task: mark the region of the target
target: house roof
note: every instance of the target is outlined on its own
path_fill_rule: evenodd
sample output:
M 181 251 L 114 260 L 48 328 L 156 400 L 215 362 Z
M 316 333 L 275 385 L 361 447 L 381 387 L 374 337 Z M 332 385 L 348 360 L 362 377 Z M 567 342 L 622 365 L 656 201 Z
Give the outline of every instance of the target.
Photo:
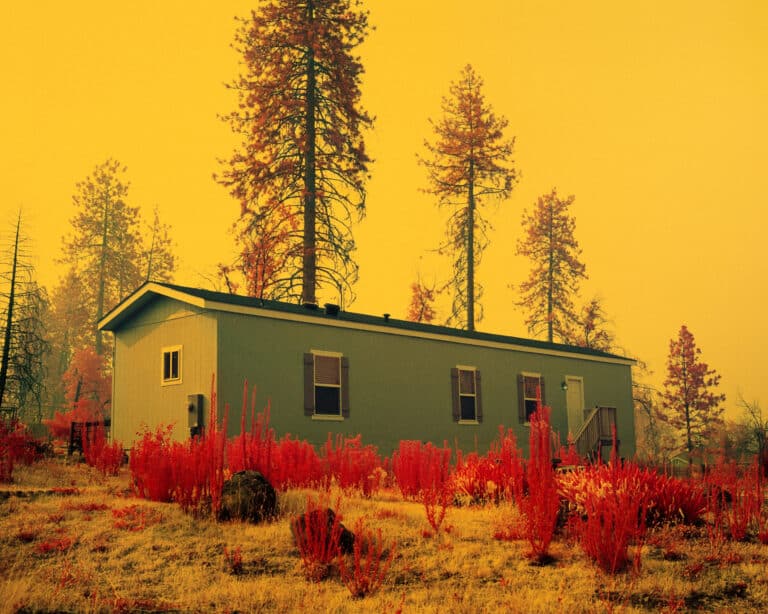
M 388 314 L 376 316 L 340 310 L 334 314 L 332 310 L 290 303 L 232 294 L 159 282 L 146 282 L 104 316 L 99 323 L 100 330 L 116 332 L 149 303 L 160 297 L 166 297 L 207 310 L 233 312 L 285 320 L 303 321 L 316 324 L 443 340 L 453 342 L 521 350 L 535 353 L 552 354 L 630 365 L 636 363 L 634 359 L 592 349 L 517 337 L 458 329 L 391 318 Z

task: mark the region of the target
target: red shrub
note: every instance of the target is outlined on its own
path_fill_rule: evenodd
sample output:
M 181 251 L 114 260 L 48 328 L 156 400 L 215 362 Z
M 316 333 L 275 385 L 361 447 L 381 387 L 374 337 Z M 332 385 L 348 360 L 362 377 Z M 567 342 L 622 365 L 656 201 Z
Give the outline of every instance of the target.
M 520 482 L 516 484 L 517 491 L 515 497 L 523 517 L 523 524 L 526 538 L 531 546 L 530 557 L 543 561 L 548 555 L 548 550 L 555 531 L 560 502 L 551 453 L 551 431 L 549 419 L 549 408 L 541 405 L 539 410 L 532 415 L 530 421 L 530 437 L 529 444 L 530 456 L 525 467 L 525 474 L 529 492 L 524 493 Z
M 270 477 L 267 478 L 276 490 L 286 490 L 290 488 L 315 488 L 328 484 L 328 477 L 323 467 L 321 460 L 314 447 L 307 442 L 294 439 L 288 433 L 280 440 L 275 449 L 273 456 L 273 463 Z
M 564 446 L 560 446 L 558 457 L 562 466 L 581 466 L 585 464 L 585 460 L 580 457 L 576 449 L 575 443 L 571 434 L 569 432 L 567 444 L 567 448 Z
M 643 475 L 648 507 L 648 525 L 680 521 L 687 524 L 695 523 L 706 510 L 706 491 L 698 484 L 688 479 L 682 479 L 657 473 L 647 469 Z
M 83 433 L 82 447 L 85 460 L 88 465 L 94 467 L 104 475 L 117 475 L 122 464 L 124 453 L 122 444 L 118 441 L 107 443 L 103 422 L 99 422 L 95 428 L 88 430 Z
M 171 437 L 173 426 L 159 424 L 154 433 L 145 428 L 144 433 L 139 433 L 140 437 L 134 445 L 130 455 L 129 464 L 131 475 L 131 485 L 134 492 L 139 497 L 156 501 L 170 501 L 174 489 L 172 455 L 171 450 L 172 446 Z
M 524 477 L 522 458 L 521 454 L 516 444 L 516 438 L 512 429 L 505 431 L 503 426 L 499 426 L 499 439 L 491 444 L 488 455 L 489 460 L 495 468 L 495 476 L 493 480 L 498 487 L 497 492 L 500 499 L 511 500 L 516 492 L 523 489 Z
M 618 462 L 614 456 L 608 465 L 588 466 L 581 471 L 573 472 L 561 477 L 561 490 L 569 501 L 578 509 L 579 514 L 571 518 L 570 523 L 581 544 L 583 550 L 604 572 L 613 574 L 625 569 L 629 562 L 628 548 L 631 543 L 642 543 L 646 527 L 646 514 L 649 507 L 646 480 L 649 472 L 640 470 L 635 464 Z
M 768 514 L 763 514 L 761 517 L 760 523 L 758 526 L 758 539 L 763 545 L 768 545 Z
M 395 477 L 395 481 L 404 498 L 409 499 L 413 499 L 417 498 L 420 490 L 419 471 L 418 473 L 421 456 L 421 451 L 422 445 L 420 441 L 410 440 L 400 440 L 398 449 L 392 454 L 392 469 Z
M 306 509 L 304 514 L 292 520 L 291 527 L 307 578 L 315 582 L 325 579 L 329 573 L 333 562 L 340 554 L 340 540 L 342 532 L 341 516 L 338 512 L 338 501 L 334 510 L 330 510 L 325 499 L 315 501 L 308 497 Z M 329 509 L 332 513 L 332 521 L 329 522 Z
M 172 426 L 159 425 L 155 433 L 146 430 L 132 450 L 129 463 L 134 491 L 140 497 L 157 501 L 175 500 L 186 510 L 195 509 L 204 501 L 210 500 L 210 510 L 215 516 L 219 510 L 224 479 L 227 413 L 226 405 L 222 422 L 219 426 L 216 407 L 216 392 L 211 393 L 211 406 L 208 426 L 201 435 L 183 443 L 171 441 Z
M 426 488 L 434 489 L 443 486 L 448 480 L 450 473 L 449 463 L 451 451 L 446 442 L 443 448 L 437 448 L 431 443 L 423 444 L 419 441 L 404 440 L 400 442 L 398 450 L 394 452 L 392 459 L 392 468 L 397 485 L 406 499 L 418 499 L 422 490 Z
M 256 416 L 255 409 L 256 390 L 253 391 L 251 406 L 251 432 L 246 431 L 247 397 L 248 385 L 246 380 L 244 386 L 241 416 L 241 434 L 226 444 L 226 453 L 229 469 L 233 473 L 245 470 L 253 470 L 258 471 L 276 488 L 273 477 L 274 471 L 274 458 L 276 446 L 274 430 L 269 427 L 270 411 L 269 401 L 264 411 Z
M 346 492 L 353 490 L 359 490 L 366 498 L 376 493 L 380 487 L 382 476 L 381 468 L 382 462 L 375 446 L 369 445 L 363 447 L 361 435 L 346 438 L 338 434 L 334 443 L 329 433 L 324 449 L 324 460 L 328 468 L 328 475 L 336 480 L 337 484 Z
M 447 483 L 424 488 L 421 492 L 422 501 L 425 507 L 426 518 L 436 535 L 438 533 L 445 518 L 448 506 L 452 503 L 453 497 L 453 492 L 450 488 Z
M 180 504 L 185 511 L 198 509 L 202 502 L 210 500 L 210 511 L 215 517 L 220 511 L 225 465 L 226 429 L 228 409 L 226 405 L 222 425 L 218 425 L 216 413 L 216 398 L 214 393 L 212 399 L 209 425 L 200 436 L 181 444 L 176 442 L 172 449 L 172 469 L 173 499 Z
M 495 462 L 487 456 L 480 456 L 474 452 L 465 456 L 457 449 L 457 460 L 451 478 L 452 490 L 459 499 L 466 499 L 469 503 L 480 504 L 490 501 L 498 502 L 501 497 L 501 487 L 497 482 L 498 468 Z
M 723 455 L 705 477 L 705 482 L 709 491 L 708 506 L 715 525 L 723 524 L 727 527 L 730 538 L 737 541 L 745 539 L 750 529 L 754 528 L 756 533 L 760 532 L 761 510 L 764 498 L 761 469 L 757 461 L 744 471 L 740 471 L 735 462 L 726 460 Z
M 39 457 L 37 441 L 29 434 L 25 425 L 16 419 L 7 422 L 0 418 L 0 482 L 11 482 L 14 467 L 19 460 L 28 465 L 35 461 Z
M 380 529 L 375 533 L 365 528 L 364 521 L 361 517 L 355 524 L 354 535 L 353 564 L 349 565 L 343 555 L 339 554 L 338 561 L 341 577 L 351 594 L 355 598 L 362 598 L 375 592 L 380 588 L 387 574 L 395 555 L 396 547 L 394 541 L 390 547 L 389 552 L 386 556 L 383 547 L 383 542 Z
M 447 508 L 453 501 L 454 495 L 450 479 L 450 458 L 451 452 L 446 443 L 442 449 L 434 447 L 429 442 L 421 451 L 418 470 L 420 489 L 420 496 L 424 505 L 427 519 L 435 533 L 439 533 L 442 523 L 445 519 Z

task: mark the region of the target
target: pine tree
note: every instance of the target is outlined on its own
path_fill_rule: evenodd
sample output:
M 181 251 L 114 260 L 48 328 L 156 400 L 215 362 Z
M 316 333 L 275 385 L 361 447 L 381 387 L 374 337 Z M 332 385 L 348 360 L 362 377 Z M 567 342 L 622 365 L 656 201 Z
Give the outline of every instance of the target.
M 140 271 L 146 272 L 144 276 L 145 281 L 170 281 L 176 268 L 176 258 L 170 232 L 170 226 L 161 222 L 158 207 L 155 207 L 153 213 L 153 222 L 149 227 Z
M 360 84 L 363 68 L 353 50 L 364 41 L 368 31 L 368 16 L 359 0 L 274 0 L 263 3 L 248 19 L 242 19 L 234 45 L 243 58 L 244 72 L 233 85 L 239 96 L 239 109 L 224 118 L 243 139 L 218 179 L 240 203 L 240 215 L 234 230 L 243 249 L 237 267 L 246 276 L 249 291 L 316 304 L 318 288 L 329 288 L 342 302 L 351 297 L 359 268 L 351 257 L 355 247 L 351 224 L 364 216 L 369 158 L 365 151 L 362 131 L 373 123 L 360 104 Z M 265 255 L 264 244 L 270 244 L 275 236 L 279 238 L 268 266 L 258 269 Z M 267 271 L 268 285 L 258 278 Z
M 420 280 L 411 284 L 412 298 L 407 312 L 406 319 L 413 322 L 419 322 L 430 323 L 435 319 L 436 315 L 434 304 L 437 292 L 433 286 L 427 286 Z
M 530 215 L 526 210 L 523 215 L 524 238 L 517 243 L 517 254 L 529 257 L 532 263 L 530 275 L 519 287 L 521 297 L 517 304 L 528 311 L 526 324 L 530 333 L 536 335 L 545 333 L 548 341 L 552 343 L 556 339 L 567 340 L 571 328 L 577 320 L 573 297 L 578 294 L 580 280 L 586 279 L 586 267 L 579 259 L 581 251 L 574 235 L 575 222 L 568 209 L 575 199 L 574 195 L 564 199 L 559 198 L 555 189 L 550 193 L 540 197 Z
M 715 392 L 721 377 L 704 362 L 700 360 L 701 350 L 696 346 L 693 334 L 683 324 L 677 338 L 670 341 L 667 365 L 667 375 L 662 396 L 662 406 L 664 411 L 659 414 L 659 418 L 666 422 L 684 436 L 685 447 L 689 455 L 689 463 L 692 463 L 692 451 L 710 439 L 718 425 L 722 424 L 723 403 L 726 395 Z
M 93 345 L 92 315 L 87 305 L 82 302 L 82 297 L 86 296 L 87 291 L 82 279 L 73 268 L 70 268 L 53 289 L 51 293 L 50 305 L 46 321 L 47 327 L 47 337 L 51 348 L 46 367 L 46 390 L 47 394 L 46 405 L 50 408 L 59 408 L 64 405 L 65 395 L 63 376 L 69 367 L 74 351 Z
M 91 175 L 76 185 L 76 194 L 72 197 L 77 213 L 72 220 L 73 234 L 65 238 L 63 262 L 71 266 L 83 281 L 84 294 L 81 299 L 88 307 L 90 319 L 90 341 L 98 354 L 104 354 L 104 343 L 97 325 L 105 313 L 136 288 L 143 280 L 140 264 L 142 246 L 138 208 L 128 204 L 127 197 L 129 185 L 123 178 L 126 169 L 118 161 L 110 159 L 96 167 Z
M 612 351 L 615 339 L 613 334 L 608 327 L 608 320 L 600 298 L 594 297 L 583 305 L 578 313 L 574 324 L 565 341 L 572 345 L 608 352 Z
M 507 199 L 518 176 L 512 158 L 514 139 L 506 140 L 503 135 L 509 120 L 496 116 L 482 93 L 483 81 L 469 64 L 463 70 L 458 81 L 451 84 L 448 97 L 444 97 L 442 103 L 443 116 L 436 122 L 429 120 L 434 129 L 435 143 L 425 141 L 424 145 L 429 154 L 428 158 L 420 158 L 420 163 L 426 167 L 428 175 L 427 192 L 436 196 L 439 206 L 450 209 L 445 241 L 439 250 L 451 256 L 453 267 L 452 277 L 447 285 L 454 293 L 450 323 L 461 322 L 467 330 L 474 330 L 476 322 L 482 320 L 482 307 L 479 303 L 483 287 L 477 282 L 476 271 L 489 240 L 487 235 L 490 225 L 480 211 L 489 198 Z

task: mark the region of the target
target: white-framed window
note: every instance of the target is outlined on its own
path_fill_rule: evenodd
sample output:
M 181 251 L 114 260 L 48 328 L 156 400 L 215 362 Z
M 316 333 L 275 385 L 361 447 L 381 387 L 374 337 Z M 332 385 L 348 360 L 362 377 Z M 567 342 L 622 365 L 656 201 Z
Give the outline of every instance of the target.
M 521 423 L 526 423 L 530 422 L 530 416 L 538 410 L 539 404 L 545 405 L 545 397 L 544 378 L 538 373 L 523 372 L 518 375 L 518 407 L 519 419 Z
M 161 385 L 181 384 L 182 380 L 182 345 L 162 347 L 161 353 L 162 357 L 161 368 Z
M 317 418 L 342 419 L 349 416 L 349 387 L 348 372 L 349 364 L 347 358 L 340 353 L 320 350 L 313 350 L 304 356 L 305 404 L 305 414 Z
M 476 423 L 482 421 L 481 385 L 480 372 L 475 366 L 458 365 L 451 369 L 452 395 L 452 412 L 454 421 L 461 423 Z

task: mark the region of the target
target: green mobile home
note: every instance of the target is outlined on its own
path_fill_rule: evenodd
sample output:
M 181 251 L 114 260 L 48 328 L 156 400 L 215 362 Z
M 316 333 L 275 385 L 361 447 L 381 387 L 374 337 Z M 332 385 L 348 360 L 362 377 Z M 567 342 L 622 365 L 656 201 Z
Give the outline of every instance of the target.
M 112 436 L 130 447 L 141 427 L 175 423 L 175 438 L 187 437 L 207 421 L 213 382 L 220 407 L 230 404 L 229 434 L 238 433 L 244 380 L 258 387 L 259 406 L 271 400 L 271 423 L 279 437 L 287 433 L 320 445 L 329 434 L 362 435 L 363 442 L 377 445 L 382 453 L 389 454 L 402 439 L 457 444 L 464 450 L 486 451 L 501 425 L 514 428 L 520 447 L 527 447 L 529 417 L 536 407 L 538 393 L 551 409 L 551 424 L 564 440 L 572 432 L 582 453 L 593 452 L 610 440 L 611 424 L 615 424 L 622 457 L 635 454 L 631 373 L 632 359 L 593 350 L 526 339 L 454 329 L 344 311 L 335 306 L 298 305 L 154 282 L 143 285 L 102 319 L 100 329 L 114 333 Z

